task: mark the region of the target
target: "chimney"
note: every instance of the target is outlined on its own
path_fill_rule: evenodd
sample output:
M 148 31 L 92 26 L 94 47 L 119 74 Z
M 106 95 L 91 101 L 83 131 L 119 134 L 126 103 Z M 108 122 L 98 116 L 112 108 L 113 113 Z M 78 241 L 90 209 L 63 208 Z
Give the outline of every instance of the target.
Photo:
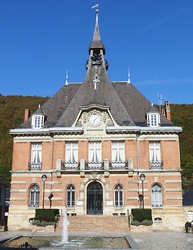
M 171 121 L 171 119 L 170 106 L 169 101 L 165 101 L 165 110 L 167 119 Z
M 30 115 L 30 110 L 29 109 L 25 109 L 24 118 L 24 122 L 25 122 L 29 119 Z
M 166 112 L 165 109 L 162 109 L 162 113 L 165 117 L 166 116 Z

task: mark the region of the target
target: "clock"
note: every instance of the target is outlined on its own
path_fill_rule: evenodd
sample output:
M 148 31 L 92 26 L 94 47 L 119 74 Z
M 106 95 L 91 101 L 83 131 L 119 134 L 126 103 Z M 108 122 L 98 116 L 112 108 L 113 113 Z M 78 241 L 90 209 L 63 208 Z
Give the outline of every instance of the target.
M 95 114 L 94 114 L 90 116 L 89 119 L 89 123 L 93 126 L 98 126 L 99 125 L 101 121 L 101 117 L 99 115 Z

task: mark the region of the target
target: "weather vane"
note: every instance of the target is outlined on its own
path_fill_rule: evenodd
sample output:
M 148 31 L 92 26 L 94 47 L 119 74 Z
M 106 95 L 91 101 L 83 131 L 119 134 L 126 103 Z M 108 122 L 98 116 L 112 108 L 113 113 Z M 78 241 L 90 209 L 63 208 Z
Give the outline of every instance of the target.
M 97 4 L 93 6 L 90 8 L 93 9 L 95 8 L 98 9 L 99 5 L 100 4 Z

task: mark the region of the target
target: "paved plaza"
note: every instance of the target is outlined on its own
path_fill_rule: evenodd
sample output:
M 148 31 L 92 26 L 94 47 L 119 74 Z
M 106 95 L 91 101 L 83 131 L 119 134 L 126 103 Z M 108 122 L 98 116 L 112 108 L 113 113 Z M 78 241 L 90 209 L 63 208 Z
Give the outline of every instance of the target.
M 130 234 L 133 239 L 138 245 L 140 248 L 146 250 L 146 249 L 155 250 L 173 250 L 177 249 L 182 250 L 186 249 L 187 250 L 193 250 L 193 234 L 177 232 L 154 232 L 152 233 L 130 233 Z
M 193 234 L 186 233 L 182 232 L 155 232 L 151 233 L 131 233 L 129 234 L 137 244 L 139 247 L 139 249 L 147 250 L 173 250 L 177 249 L 182 250 L 186 249 L 187 250 L 193 250 Z M 30 235 L 30 231 L 8 231 L 6 232 L 0 232 L 0 239 L 8 239 L 18 235 Z

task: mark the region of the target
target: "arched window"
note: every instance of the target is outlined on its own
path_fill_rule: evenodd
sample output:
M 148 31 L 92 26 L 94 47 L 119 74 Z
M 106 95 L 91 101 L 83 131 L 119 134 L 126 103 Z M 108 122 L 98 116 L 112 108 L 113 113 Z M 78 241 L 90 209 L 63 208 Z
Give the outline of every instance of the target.
M 162 206 L 162 189 L 160 185 L 158 184 L 154 184 L 152 187 L 152 206 L 155 206 L 153 207 L 157 206 L 160 207 L 158 206 Z
M 115 204 L 116 207 L 122 207 L 123 205 L 123 187 L 119 184 L 117 185 L 116 185 L 114 190 Z
M 29 202 L 29 206 L 34 207 L 39 207 L 39 200 L 40 194 L 40 190 L 38 185 L 35 184 L 31 186 L 29 192 L 29 198 L 30 196 Z
M 67 201 L 67 205 L 66 203 L 67 207 L 74 207 L 75 205 L 75 187 L 73 185 L 69 185 L 67 188 L 67 195 L 66 193 Z

